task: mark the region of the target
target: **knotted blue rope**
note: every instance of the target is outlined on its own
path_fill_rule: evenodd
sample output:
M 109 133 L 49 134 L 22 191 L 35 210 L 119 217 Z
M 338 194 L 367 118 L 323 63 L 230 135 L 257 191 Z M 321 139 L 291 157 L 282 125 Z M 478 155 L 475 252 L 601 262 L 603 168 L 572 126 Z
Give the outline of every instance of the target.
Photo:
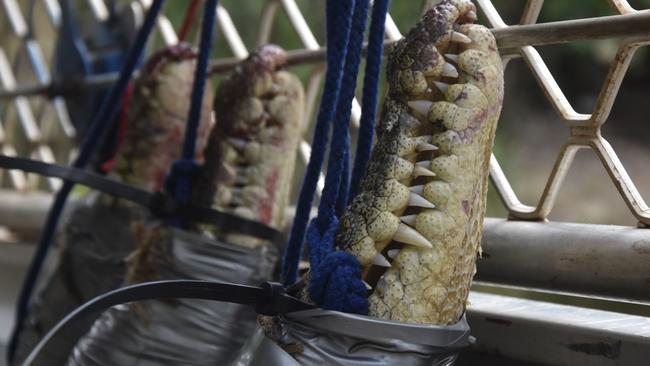
M 336 1 L 328 0 L 326 8 L 326 24 L 328 35 L 328 45 L 326 54 L 327 66 L 321 103 L 314 130 L 311 153 L 297 203 L 296 212 L 288 242 L 283 257 L 282 279 L 285 285 L 291 285 L 296 281 L 298 273 L 297 268 L 302 250 L 302 246 L 318 180 L 324 160 L 330 129 L 330 124 L 334 116 L 340 89 L 352 18 L 352 11 L 355 0 L 344 0 Z
M 325 185 L 319 205 L 317 216 L 308 227 L 307 236 L 310 252 L 310 269 L 311 279 L 309 289 L 310 297 L 324 309 L 341 311 L 351 313 L 366 314 L 368 308 L 367 291 L 361 279 L 362 270 L 356 258 L 349 253 L 335 250 L 334 242 L 339 216 L 347 204 L 349 181 L 349 127 L 352 102 L 355 92 L 368 9 L 368 0 L 357 0 L 354 7 L 343 77 L 334 120 Z
M 84 168 L 91 158 L 104 132 L 114 121 L 120 106 L 119 101 L 127 86 L 133 72 L 140 58 L 141 53 L 154 26 L 164 0 L 154 0 L 136 37 L 127 54 L 117 82 L 111 88 L 102 103 L 85 136 L 76 159 L 72 165 L 76 168 Z M 21 330 L 29 309 L 29 302 L 44 261 L 51 246 L 58 222 L 68 197 L 75 183 L 69 181 L 65 181 L 57 194 L 48 214 L 40 239 L 29 267 L 18 299 L 14 327 L 8 348 L 7 357 L 9 364 L 12 364 Z
M 374 0 L 373 6 L 368 41 L 362 100 L 362 111 L 358 133 L 357 142 L 357 146 L 351 180 L 349 200 L 352 200 L 357 194 L 359 190 L 359 185 L 365 171 L 371 153 L 377 109 L 378 95 L 378 88 L 383 50 L 384 31 L 386 18 L 389 6 L 389 0 Z
M 208 64 L 216 21 L 216 9 L 218 4 L 218 0 L 208 0 L 205 5 L 204 9 L 199 49 L 199 53 L 195 70 L 193 86 L 188 119 L 186 128 L 182 153 L 180 159 L 174 162 L 169 173 L 165 183 L 165 189 L 170 193 L 174 195 L 177 201 L 184 203 L 189 202 L 191 191 L 191 183 L 193 178 L 198 170 L 198 165 L 194 160 L 198 130 L 200 123 L 204 93 L 207 78 Z

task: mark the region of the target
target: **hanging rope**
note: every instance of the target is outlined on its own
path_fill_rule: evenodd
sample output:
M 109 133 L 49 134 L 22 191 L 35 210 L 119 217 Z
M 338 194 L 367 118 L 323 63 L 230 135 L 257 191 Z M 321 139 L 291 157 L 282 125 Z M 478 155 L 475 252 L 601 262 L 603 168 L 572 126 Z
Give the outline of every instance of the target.
M 336 1 L 328 0 L 326 7 L 327 35 L 328 48 L 326 53 L 327 65 L 323 93 L 314 131 L 311 154 L 306 169 L 304 180 L 300 191 L 293 223 L 287 246 L 283 256 L 283 262 L 282 275 L 284 284 L 288 286 L 294 283 L 297 278 L 297 265 L 300 259 L 306 229 L 310 214 L 317 183 L 323 163 L 330 130 L 330 123 L 334 116 L 343 74 L 343 69 L 348 43 L 354 0 L 346 0 Z
M 183 42 L 185 41 L 190 30 L 194 22 L 197 11 L 201 1 L 199 0 L 193 0 L 188 6 L 184 18 L 183 22 L 180 29 L 178 33 L 178 39 L 179 43 Z
M 106 174 L 112 171 L 114 167 L 117 154 L 124 143 L 126 136 L 126 132 L 128 128 L 128 119 L 129 109 L 134 90 L 134 84 L 132 80 L 128 85 L 121 102 L 121 109 L 119 119 L 116 142 L 112 152 L 110 158 L 100 165 L 99 170 L 102 173 Z
M 91 158 L 104 132 L 114 120 L 120 105 L 119 101 L 126 88 L 156 21 L 164 0 L 154 0 L 148 12 L 141 28 L 128 52 L 118 79 L 102 103 L 86 134 L 79 150 L 79 154 L 72 165 L 77 168 L 84 168 Z M 72 182 L 64 181 L 63 186 L 57 194 L 48 214 L 40 239 L 29 267 L 18 299 L 14 327 L 8 348 L 7 357 L 11 365 L 15 354 L 17 344 L 24 321 L 28 313 L 30 299 L 35 285 L 52 242 L 61 213 L 65 205 L 66 201 L 74 186 Z
M 338 223 L 338 218 L 347 204 L 349 181 L 349 126 L 352 101 L 354 97 L 368 9 L 368 0 L 357 0 L 355 4 L 350 33 L 343 79 L 335 116 L 325 185 L 319 206 L 318 215 L 310 224 L 307 230 L 307 240 L 310 251 L 310 270 L 311 280 L 309 286 L 309 297 L 324 309 L 363 314 L 367 313 L 368 304 L 366 295 L 367 291 L 361 279 L 362 270 L 356 258 L 348 252 L 337 251 L 334 245 L 335 236 Z
M 385 23 L 390 1 L 388 0 L 374 0 L 373 6 L 368 41 L 362 100 L 362 111 L 358 133 L 357 142 L 357 146 L 351 180 L 349 200 L 351 200 L 357 195 L 360 182 L 364 174 L 371 153 L 377 109 L 378 97 L 378 89 L 383 51 L 383 44 L 385 28 Z
M 325 309 L 364 314 L 367 313 L 368 304 L 366 296 L 367 291 L 361 278 L 362 270 L 356 258 L 349 253 L 335 250 L 334 243 L 338 219 L 350 198 L 348 190 L 349 182 L 349 127 L 351 104 L 354 96 L 369 1 L 357 0 L 354 4 L 346 3 L 354 6 L 350 26 L 341 87 L 336 104 L 326 180 L 318 211 L 318 215 L 307 228 L 306 239 L 309 244 L 310 272 L 309 294 L 311 299 Z M 388 0 L 375 1 L 372 18 L 368 62 L 364 83 L 364 107 L 362 111 L 363 130 L 358 139 L 363 142 L 355 162 L 355 169 L 357 175 L 364 170 L 370 153 L 377 101 L 377 87 L 383 49 L 384 24 L 388 7 Z M 297 264 L 301 251 L 301 238 L 292 237 L 285 253 L 283 273 L 286 286 L 291 284 L 297 279 Z M 343 18 L 343 9 L 337 9 L 339 14 L 333 13 L 328 2 L 328 51 L 333 29 L 342 36 L 349 31 L 343 28 L 333 28 L 335 21 L 332 17 Z M 295 223 L 305 221 L 305 212 L 297 212 Z M 314 142 L 327 139 L 327 135 L 314 135 Z M 301 229 L 294 226 L 291 234 L 300 233 Z M 321 110 L 327 106 L 324 99 L 321 105 Z M 328 59 L 328 74 L 331 67 Z M 353 181 L 356 189 L 357 181 Z
M 207 70 L 216 21 L 216 9 L 218 4 L 218 0 L 207 0 L 204 10 L 199 49 L 199 53 L 196 66 L 188 119 L 182 153 L 179 160 L 175 161 L 165 183 L 165 187 L 168 192 L 174 195 L 177 200 L 182 203 L 188 203 L 191 192 L 191 182 L 198 169 L 198 165 L 194 159 L 196 147 L 197 134 L 201 116 L 204 92 L 207 78 Z M 178 224 L 183 224 L 178 217 Z

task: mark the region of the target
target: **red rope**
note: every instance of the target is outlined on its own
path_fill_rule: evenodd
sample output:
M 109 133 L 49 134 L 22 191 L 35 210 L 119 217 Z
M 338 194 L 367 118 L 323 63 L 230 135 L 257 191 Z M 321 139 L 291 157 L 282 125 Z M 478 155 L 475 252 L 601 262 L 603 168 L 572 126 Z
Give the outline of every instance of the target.
M 192 0 L 187 9 L 186 12 L 183 23 L 178 34 L 179 43 L 185 41 L 186 37 L 189 32 L 192 25 L 193 25 L 197 10 L 201 0 Z
M 116 144 L 114 150 L 113 156 L 108 160 L 103 163 L 100 168 L 102 172 L 106 173 L 110 172 L 114 168 L 115 160 L 117 153 L 120 149 L 124 142 L 128 125 L 128 113 L 129 105 L 133 95 L 134 90 L 134 86 L 133 81 L 130 81 L 122 99 L 122 106 L 120 114 L 120 118 L 118 127 Z

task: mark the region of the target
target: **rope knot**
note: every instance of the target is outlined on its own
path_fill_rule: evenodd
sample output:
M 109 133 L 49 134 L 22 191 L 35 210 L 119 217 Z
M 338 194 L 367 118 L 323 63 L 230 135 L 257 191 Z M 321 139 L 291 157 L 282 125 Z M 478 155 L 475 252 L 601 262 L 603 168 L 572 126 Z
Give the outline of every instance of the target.
M 199 168 L 197 163 L 192 159 L 179 159 L 173 163 L 171 170 L 165 181 L 165 187 L 166 191 L 173 195 L 179 201 L 185 203 L 189 201 L 191 190 L 191 183 Z
M 321 232 L 317 221 L 313 220 L 308 227 L 306 238 L 312 250 L 310 254 L 311 266 L 311 278 L 309 286 L 309 294 L 312 300 L 324 309 L 360 314 L 367 314 L 368 310 L 367 290 L 361 278 L 362 270 L 356 258 L 348 252 L 334 250 L 334 240 L 338 221 L 335 216 L 330 216 L 325 230 Z

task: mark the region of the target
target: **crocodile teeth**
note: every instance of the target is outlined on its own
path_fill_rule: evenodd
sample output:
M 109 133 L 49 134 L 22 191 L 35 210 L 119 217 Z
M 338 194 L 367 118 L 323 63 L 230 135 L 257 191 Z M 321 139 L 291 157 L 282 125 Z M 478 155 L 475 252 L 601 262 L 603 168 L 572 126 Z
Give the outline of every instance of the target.
M 449 84 L 437 81 L 434 81 L 434 83 L 439 90 L 444 93 L 445 92 L 446 92 L 449 86 Z
M 247 143 L 247 141 L 237 138 L 228 138 L 227 141 L 236 148 L 240 150 L 242 150 L 246 147 Z
M 414 177 L 425 176 L 432 177 L 436 176 L 436 174 L 430 170 L 421 166 L 417 165 L 416 165 L 413 170 L 412 176 L 413 175 Z
M 420 152 L 437 150 L 438 148 L 438 147 L 432 144 L 428 143 L 420 143 L 416 148 L 417 151 Z
M 425 100 L 415 100 L 413 101 L 408 101 L 407 103 L 411 109 L 412 109 L 421 115 L 427 115 L 430 109 L 433 104 L 433 102 Z
M 249 183 L 248 178 L 248 177 L 242 174 L 237 174 L 235 177 L 235 184 L 238 185 L 245 185 Z
M 420 161 L 415 163 L 416 166 L 418 166 L 426 168 L 430 167 L 431 163 L 429 160 L 423 160 L 425 161 Z
M 473 22 L 474 21 L 476 21 L 478 17 L 477 16 L 476 12 L 475 12 L 471 10 L 465 14 L 466 18 Z
M 455 31 L 454 31 L 451 36 L 451 40 L 455 42 L 463 43 L 467 44 L 471 43 L 471 39 L 465 35 L 459 32 Z
M 419 195 L 416 193 L 411 192 L 409 196 L 408 204 L 409 206 L 427 208 L 433 209 L 436 206 L 434 205 L 423 197 Z
M 416 186 L 409 187 L 410 192 L 412 192 L 417 194 L 422 195 L 424 187 L 424 185 L 414 185 Z
M 458 55 L 454 54 L 445 54 L 444 57 L 451 61 L 458 62 Z
M 459 75 L 457 70 L 454 66 L 449 63 L 444 63 L 443 68 L 441 75 L 445 77 L 457 78 Z
M 362 281 L 368 291 L 369 291 L 373 289 L 371 285 L 369 285 L 366 281 Z
M 247 219 L 255 219 L 255 213 L 249 208 L 243 206 L 239 206 L 234 209 L 232 213 L 237 216 Z
M 414 229 L 402 223 L 400 223 L 396 232 L 393 238 L 393 240 L 418 247 L 428 248 L 432 248 L 433 246 L 427 239 Z
M 404 223 L 412 227 L 415 227 L 417 215 L 415 214 L 411 215 L 408 215 L 400 217 L 400 220 Z
M 399 254 L 400 250 L 398 249 L 391 249 L 387 251 L 388 258 L 395 259 L 398 254 Z
M 378 253 L 374 258 L 372 263 L 375 265 L 383 267 L 391 267 L 391 263 L 380 253 Z

